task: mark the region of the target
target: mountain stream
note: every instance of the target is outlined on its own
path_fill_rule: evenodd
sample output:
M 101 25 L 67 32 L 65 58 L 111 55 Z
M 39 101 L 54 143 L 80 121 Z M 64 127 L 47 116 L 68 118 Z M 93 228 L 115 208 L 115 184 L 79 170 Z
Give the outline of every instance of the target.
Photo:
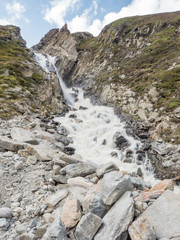
M 88 98 L 84 98 L 83 90 L 77 87 L 67 88 L 60 75 L 55 65 L 58 58 L 47 55 L 43 55 L 39 53 L 35 53 L 35 61 L 48 73 L 55 72 L 58 78 L 64 96 L 64 100 L 71 110 L 63 116 L 55 117 L 54 121 L 58 122 L 62 126 L 67 130 L 68 136 L 72 138 L 73 142 L 68 146 L 75 149 L 75 154 L 83 161 L 91 162 L 96 165 L 100 165 L 112 161 L 123 171 L 131 173 L 137 173 L 138 169 L 142 173 L 144 180 L 152 185 L 154 185 L 157 180 L 154 178 L 153 169 L 146 155 L 141 161 L 139 161 L 137 151 L 141 148 L 142 144 L 140 140 L 135 139 L 126 133 L 125 125 L 126 123 L 121 121 L 114 113 L 113 107 L 101 106 L 93 105 Z

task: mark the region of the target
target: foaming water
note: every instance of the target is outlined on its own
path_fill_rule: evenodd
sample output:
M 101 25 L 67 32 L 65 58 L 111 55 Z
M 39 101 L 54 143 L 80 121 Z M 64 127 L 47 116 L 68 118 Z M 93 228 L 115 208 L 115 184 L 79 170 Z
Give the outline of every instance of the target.
M 68 132 L 68 134 L 74 142 L 68 146 L 76 149 L 75 153 L 81 157 L 82 161 L 92 162 L 97 165 L 100 165 L 111 161 L 119 166 L 120 170 L 129 172 L 130 173 L 137 172 L 137 168 L 141 168 L 143 174 L 144 180 L 149 182 L 153 185 L 157 180 L 155 180 L 151 165 L 146 155 L 140 162 L 136 153 L 141 148 L 142 144 L 140 141 L 127 134 L 125 128 L 125 123 L 121 121 L 114 113 L 113 108 L 105 106 L 98 106 L 92 105 L 89 99 L 84 97 L 82 89 L 77 88 L 75 89 L 67 88 L 59 74 L 55 65 L 56 61 L 56 57 L 52 57 L 47 55 L 45 56 L 36 53 L 36 60 L 46 72 L 50 73 L 53 68 L 58 77 L 66 103 L 72 108 L 64 117 L 56 117 L 54 120 L 64 126 Z M 117 133 L 126 139 L 128 143 L 127 147 L 120 150 L 117 147 L 114 140 Z M 129 151 L 131 154 L 132 163 L 124 162 Z M 72 96 L 76 95 L 76 97 Z

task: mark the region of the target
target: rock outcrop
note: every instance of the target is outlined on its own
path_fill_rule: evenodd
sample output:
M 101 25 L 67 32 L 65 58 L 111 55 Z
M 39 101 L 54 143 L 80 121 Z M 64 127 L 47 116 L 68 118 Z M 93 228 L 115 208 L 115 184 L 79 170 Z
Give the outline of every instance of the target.
M 64 108 L 63 103 L 59 81 L 55 74 L 48 74 L 43 71 L 40 66 L 35 63 L 32 52 L 26 47 L 26 43 L 23 39 L 20 34 L 20 28 L 13 26 L 0 26 L 0 53 L 1 57 L 0 76 L 0 118 L 8 118 L 16 115 L 23 114 L 28 111 L 38 113 L 42 115 L 46 115 L 56 113 L 61 113 Z

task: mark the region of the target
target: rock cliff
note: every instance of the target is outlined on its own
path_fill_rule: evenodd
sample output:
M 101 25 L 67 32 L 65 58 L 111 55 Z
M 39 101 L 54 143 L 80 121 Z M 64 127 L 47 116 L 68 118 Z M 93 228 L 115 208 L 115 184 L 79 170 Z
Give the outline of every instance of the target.
M 60 93 L 59 81 L 55 75 L 47 75 L 35 62 L 33 58 L 33 53 L 26 47 L 26 43 L 23 39 L 20 34 L 20 28 L 13 26 L 0 26 L 0 62 L 1 60 L 0 69 L 0 118 L 8 118 L 17 115 L 22 114 L 28 111 L 33 113 L 35 112 L 42 115 L 46 115 L 50 113 L 58 113 L 62 111 L 64 107 L 62 101 L 62 97 Z
M 41 52 L 59 56 L 59 60 L 57 65 L 61 74 L 67 85 L 72 86 L 77 85 L 83 87 L 86 94 L 92 98 L 96 102 L 100 102 L 114 107 L 119 111 L 130 114 L 134 119 L 142 121 L 150 128 L 150 134 L 152 139 L 157 140 L 161 138 L 166 141 L 173 143 L 180 143 L 180 127 L 179 123 L 180 119 L 179 96 L 180 62 L 180 12 L 175 12 L 143 16 L 131 17 L 118 20 L 106 26 L 97 38 L 87 33 L 80 33 L 70 34 L 66 24 L 61 30 L 53 29 L 33 48 Z

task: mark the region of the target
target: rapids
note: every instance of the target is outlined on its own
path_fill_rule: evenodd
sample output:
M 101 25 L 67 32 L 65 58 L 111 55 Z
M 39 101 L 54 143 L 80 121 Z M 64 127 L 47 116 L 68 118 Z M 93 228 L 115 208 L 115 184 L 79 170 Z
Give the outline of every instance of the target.
M 125 125 L 126 123 L 121 121 L 114 113 L 113 107 L 101 106 L 93 105 L 88 98 L 84 98 L 83 90 L 79 88 L 67 88 L 60 75 L 56 66 L 56 62 L 57 58 L 52 56 L 35 53 L 35 61 L 48 73 L 55 72 L 58 78 L 64 96 L 64 100 L 71 110 L 64 116 L 53 118 L 57 122 L 67 130 L 68 136 L 72 138 L 73 142 L 68 146 L 74 148 L 75 148 L 75 153 L 82 161 L 86 161 L 98 165 L 106 163 L 110 161 L 114 162 L 115 164 L 119 166 L 120 170 L 135 174 L 140 167 L 141 169 L 144 180 L 151 183 L 153 185 L 157 180 L 154 178 L 153 169 L 146 155 L 142 161 L 138 161 L 138 155 L 135 153 L 140 149 L 142 145 L 141 141 L 134 138 L 126 133 Z M 119 150 L 115 143 L 115 136 L 118 134 L 127 140 L 128 146 Z M 131 153 L 132 163 L 124 162 L 127 157 L 128 153 Z

